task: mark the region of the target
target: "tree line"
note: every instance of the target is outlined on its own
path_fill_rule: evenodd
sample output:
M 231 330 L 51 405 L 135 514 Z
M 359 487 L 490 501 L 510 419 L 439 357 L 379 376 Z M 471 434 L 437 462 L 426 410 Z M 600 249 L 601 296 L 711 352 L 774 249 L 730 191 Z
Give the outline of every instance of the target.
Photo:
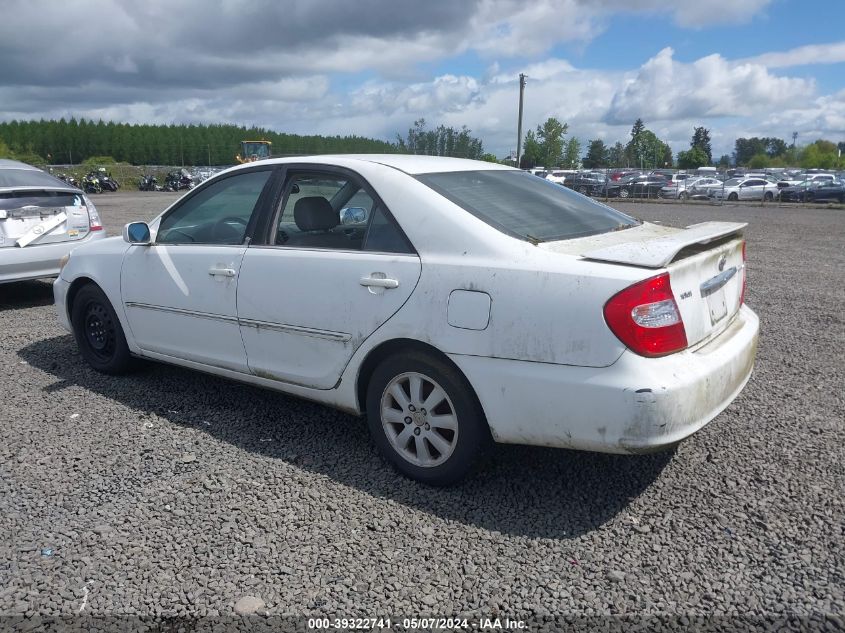
M 616 167 L 694 169 L 704 166 L 715 166 L 726 168 L 733 165 L 759 169 L 770 167 L 793 167 L 835 169 L 845 167 L 845 142 L 835 143 L 821 139 L 802 147 L 796 147 L 795 138 L 790 146 L 782 139 L 772 137 L 736 138 L 733 155 L 724 154 L 716 161 L 712 154 L 710 130 L 702 126 L 694 128 L 689 149 L 680 151 L 675 158 L 669 145 L 660 139 L 639 118 L 633 124 L 628 141 L 624 145 L 621 141 L 609 146 L 601 138 L 588 141 L 585 155 L 580 157 L 581 145 L 576 137 L 566 139 L 568 125 L 552 117 L 525 135 L 520 167 L 573 168 L 580 166 L 589 169 Z
M 397 137 L 396 143 L 354 135 L 344 136 L 301 135 L 275 132 L 264 128 L 217 124 L 146 125 L 63 118 L 59 120 L 19 121 L 0 122 L 0 157 L 9 156 L 34 164 L 77 164 L 94 157 L 111 157 L 116 161 L 139 165 L 177 165 L 196 166 L 233 164 L 242 140 L 266 140 L 272 142 L 272 152 L 275 156 L 338 153 L 421 153 L 481 159 L 483 155 L 482 144 L 466 126 L 459 129 L 441 126 L 426 131 L 424 120 L 415 121 L 406 138 Z
M 415 153 L 496 161 L 496 157 L 484 151 L 482 142 L 465 126 L 458 128 L 441 125 L 429 128 L 425 119 L 415 120 L 405 136 L 397 134 L 394 142 L 352 135 L 346 136 L 301 135 L 275 132 L 264 128 L 222 124 L 160 125 L 132 124 L 72 119 L 0 122 L 0 157 L 14 157 L 33 164 L 76 164 L 95 157 L 110 157 L 117 161 L 140 165 L 181 165 L 192 166 L 233 164 L 242 140 L 267 140 L 273 143 L 272 152 L 276 156 L 335 153 Z M 609 145 L 599 138 L 588 141 L 585 154 L 578 137 L 567 137 L 569 129 L 566 123 L 551 117 L 525 135 L 520 166 L 524 168 L 540 167 L 589 168 L 619 167 L 646 168 L 676 167 L 688 170 L 711 164 L 725 168 L 733 164 L 757 169 L 789 166 L 832 169 L 845 167 L 845 142 L 836 143 L 821 139 L 802 147 L 796 146 L 794 134 L 791 145 L 776 137 L 737 138 L 733 155 L 724 154 L 717 160 L 712 156 L 710 130 L 695 126 L 688 150 L 680 151 L 675 158 L 670 147 L 639 119 L 634 122 L 628 140 Z
M 117 161 L 140 165 L 152 164 L 171 165 L 225 165 L 232 164 L 243 140 L 267 140 L 273 143 L 273 154 L 286 154 L 366 152 L 392 151 L 391 143 L 357 136 L 331 136 L 284 134 L 257 127 L 245 127 L 230 125 L 160 125 L 130 124 L 70 118 L 66 120 L 15 121 L 0 123 L 0 137 L 12 153 L 22 157 L 41 158 L 43 162 L 55 164 L 75 164 L 95 156 L 111 156 Z

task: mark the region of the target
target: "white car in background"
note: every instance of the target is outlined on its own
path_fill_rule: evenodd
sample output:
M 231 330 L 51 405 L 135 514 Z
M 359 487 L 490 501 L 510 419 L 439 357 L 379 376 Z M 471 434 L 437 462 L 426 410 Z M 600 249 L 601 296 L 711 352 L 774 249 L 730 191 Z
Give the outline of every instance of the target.
M 383 455 L 407 476 L 442 486 L 460 480 L 490 440 L 618 453 L 639 453 L 672 446 L 704 426 L 739 394 L 752 372 L 758 335 L 758 318 L 745 304 L 745 246 L 742 223 L 709 222 L 682 229 L 645 223 L 518 169 L 469 160 L 407 155 L 362 155 L 272 159 L 228 169 L 187 194 L 151 222 L 128 223 L 122 235 L 74 250 L 53 287 L 59 320 L 75 337 L 83 358 L 99 372 L 128 372 L 135 357 L 171 363 L 318 401 L 355 414 L 366 413 L 373 438 Z M 358 432 L 355 427 L 340 426 L 338 433 Z
M 692 196 L 699 186 L 702 189 L 716 185 L 721 186 L 722 183 L 718 179 L 710 177 L 692 177 L 687 179 L 677 181 L 672 184 L 662 188 L 659 193 L 660 197 L 686 200 Z
M 578 173 L 577 171 L 573 170 L 555 170 L 547 173 L 545 179 L 549 181 L 560 185 L 564 185 L 566 178 Z
M 778 187 L 776 183 L 762 178 L 735 178 L 724 182 L 722 187 L 717 187 L 712 189 L 710 195 L 717 200 L 726 200 L 730 201 L 745 200 L 761 200 L 770 201 L 774 200 L 778 192 Z
M 95 206 L 82 191 L 37 168 L 14 160 L 0 159 L 0 283 L 58 276 L 61 259 L 77 246 L 104 238 L 105 234 Z

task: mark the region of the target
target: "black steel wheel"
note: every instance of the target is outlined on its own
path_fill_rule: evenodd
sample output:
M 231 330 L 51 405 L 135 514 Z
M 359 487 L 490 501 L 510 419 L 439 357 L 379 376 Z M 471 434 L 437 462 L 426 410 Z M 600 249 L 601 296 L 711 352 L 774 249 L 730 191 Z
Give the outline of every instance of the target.
M 76 341 L 82 355 L 95 370 L 110 374 L 121 374 L 130 371 L 135 364 L 128 347 L 123 330 L 118 317 L 104 292 L 94 284 L 88 284 L 79 290 L 74 299 L 71 309 L 71 321 Z

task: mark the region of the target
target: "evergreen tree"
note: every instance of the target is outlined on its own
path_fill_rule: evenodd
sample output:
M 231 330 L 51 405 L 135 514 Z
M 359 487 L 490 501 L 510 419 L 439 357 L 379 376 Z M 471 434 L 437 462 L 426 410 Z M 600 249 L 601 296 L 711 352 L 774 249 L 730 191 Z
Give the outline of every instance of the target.
M 608 166 L 610 150 L 607 148 L 602 140 L 598 139 L 589 141 L 587 153 L 583 160 L 583 166 L 588 169 L 605 167 Z
M 691 149 L 699 149 L 706 157 L 706 166 L 712 163 L 712 155 L 710 134 L 709 130 L 703 127 L 695 127 L 690 145 Z

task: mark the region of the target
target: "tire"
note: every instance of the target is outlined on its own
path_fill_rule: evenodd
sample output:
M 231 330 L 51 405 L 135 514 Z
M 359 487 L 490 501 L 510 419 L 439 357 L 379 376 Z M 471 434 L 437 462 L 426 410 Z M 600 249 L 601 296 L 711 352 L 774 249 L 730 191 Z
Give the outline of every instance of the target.
M 111 374 L 126 374 L 134 368 L 135 362 L 130 353 L 121 324 L 111 304 L 103 291 L 95 284 L 88 284 L 77 292 L 71 311 L 71 321 L 76 342 L 81 354 L 92 368 L 102 373 Z
M 805 194 L 805 199 L 804 197 L 805 202 L 810 203 L 816 202 L 815 201 L 815 195 L 811 192 L 809 192 Z
M 683 201 L 684 201 L 688 200 L 689 196 L 689 195 L 686 191 L 679 193 L 679 199 Z
M 622 198 L 629 198 L 630 196 L 630 192 L 627 188 L 622 188 L 619 193 L 619 197 Z
M 772 192 L 765 192 L 763 198 L 763 200 L 767 202 L 771 202 L 774 198 L 774 196 Z
M 468 473 L 477 459 L 492 443 L 485 417 L 469 383 L 458 370 L 432 355 L 421 351 L 411 351 L 405 354 L 388 357 L 375 370 L 368 384 L 366 405 L 370 432 L 383 457 L 405 476 L 433 486 L 449 486 L 461 481 Z M 440 418 L 439 427 L 433 420 Z M 409 395 L 416 390 L 418 395 Z
M 738 199 L 738 194 L 734 193 L 730 193 L 728 196 L 728 201 L 737 201 Z

